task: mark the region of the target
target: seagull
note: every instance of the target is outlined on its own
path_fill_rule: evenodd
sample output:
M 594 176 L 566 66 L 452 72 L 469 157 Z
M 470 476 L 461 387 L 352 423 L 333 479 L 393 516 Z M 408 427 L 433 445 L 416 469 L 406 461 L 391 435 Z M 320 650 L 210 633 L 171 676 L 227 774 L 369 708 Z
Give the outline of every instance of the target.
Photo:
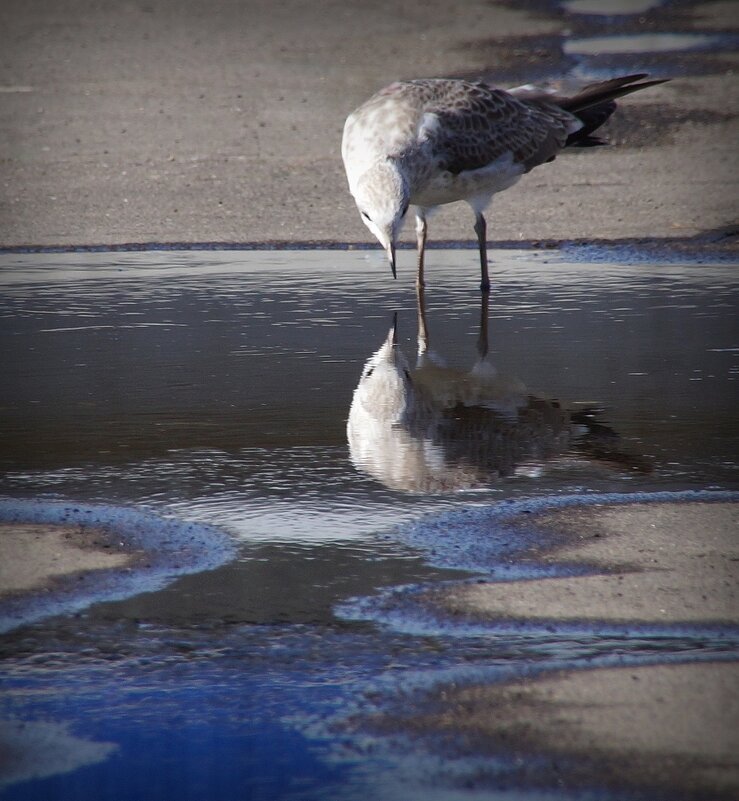
M 494 195 L 514 185 L 523 174 L 544 163 L 551 162 L 564 147 L 601 145 L 606 143 L 592 134 L 613 114 L 618 97 L 665 82 L 661 80 L 643 80 L 649 76 L 644 73 L 619 77 L 589 85 L 571 96 L 528 85 L 504 91 L 479 81 L 438 78 L 395 82 L 382 89 L 349 115 L 343 128 L 342 155 L 350 189 L 362 219 L 387 252 L 394 279 L 396 275 L 396 241 L 411 205 L 415 215 L 418 257 L 416 285 L 424 286 L 424 257 L 427 234 L 427 216 L 439 206 L 459 201 L 468 202 L 474 213 L 481 268 L 481 290 L 486 293 L 490 290 L 487 255 L 487 225 L 484 213 Z

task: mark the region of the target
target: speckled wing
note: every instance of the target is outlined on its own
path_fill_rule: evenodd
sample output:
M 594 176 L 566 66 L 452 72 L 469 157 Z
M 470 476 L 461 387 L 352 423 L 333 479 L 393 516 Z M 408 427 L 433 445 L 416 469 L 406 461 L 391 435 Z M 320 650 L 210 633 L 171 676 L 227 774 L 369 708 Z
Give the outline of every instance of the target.
M 492 88 L 482 83 L 443 81 L 427 82 L 430 95 L 425 105 L 424 134 L 432 144 L 439 166 L 454 174 L 483 168 L 510 152 L 515 163 L 521 164 L 526 172 L 538 165 L 552 159 L 565 145 L 568 135 L 583 126 L 574 115 L 544 101 L 521 100 L 504 91 Z

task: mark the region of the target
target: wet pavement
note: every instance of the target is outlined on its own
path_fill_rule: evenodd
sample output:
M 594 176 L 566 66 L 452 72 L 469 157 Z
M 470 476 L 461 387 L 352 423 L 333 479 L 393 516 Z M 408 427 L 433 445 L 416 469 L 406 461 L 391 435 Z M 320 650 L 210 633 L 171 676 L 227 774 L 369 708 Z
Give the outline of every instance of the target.
M 2 636 L 4 684 L 0 716 L 11 727 L 21 721 L 45 756 L 4 791 L 7 799 L 172 797 L 213 799 L 454 798 L 479 767 L 473 760 L 446 760 L 416 745 L 372 733 L 360 720 L 417 688 L 451 680 L 521 677 L 566 666 L 662 663 L 736 656 L 736 632 L 715 629 L 549 630 L 544 626 L 462 632 L 390 615 L 371 601 L 386 590 L 470 576 L 476 565 L 440 556 L 432 535 L 435 516 L 510 500 L 603 493 L 728 490 L 737 488 L 735 413 L 739 380 L 736 265 L 695 263 L 572 263 L 549 251 L 496 252 L 489 308 L 481 304 L 471 250 L 433 250 L 428 257 L 425 352 L 416 360 L 418 309 L 410 252 L 399 253 L 401 279 L 395 283 L 376 251 L 2 254 L 1 494 L 7 498 L 124 507 L 219 529 L 235 549 L 235 557 L 218 567 L 175 579 L 161 589 L 36 622 Z M 416 386 L 426 385 L 423 413 L 388 449 L 385 429 L 363 422 L 361 448 L 348 447 L 347 420 L 364 364 L 383 345 L 396 314 L 398 342 Z M 406 462 L 405 476 L 422 466 L 434 480 L 420 485 L 397 479 L 398 454 L 418 454 Z M 493 772 L 503 782 L 515 769 L 502 755 Z M 480 430 L 493 432 L 482 449 L 471 446 Z

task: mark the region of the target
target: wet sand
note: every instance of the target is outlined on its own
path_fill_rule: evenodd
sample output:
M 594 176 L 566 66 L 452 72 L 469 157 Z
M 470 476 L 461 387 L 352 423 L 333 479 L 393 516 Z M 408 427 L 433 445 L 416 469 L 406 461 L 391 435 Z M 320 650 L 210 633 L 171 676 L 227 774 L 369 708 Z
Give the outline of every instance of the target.
M 74 613 L 100 601 L 119 600 L 159 589 L 181 576 L 219 566 L 233 558 L 233 538 L 219 528 L 174 518 L 164 518 L 135 507 L 39 500 L 17 500 L 0 498 L 0 553 L 0 632 L 8 632 L 33 622 L 58 615 Z
M 383 720 L 381 725 L 392 730 L 400 729 L 420 737 L 450 742 L 468 754 L 511 754 L 526 763 L 528 753 L 537 753 L 542 760 L 523 770 L 530 785 L 558 786 L 561 791 L 574 791 L 595 785 L 617 791 L 639 790 L 639 798 L 653 797 L 677 799 L 735 799 L 739 790 L 739 665 L 733 662 L 619 668 L 569 672 L 526 682 L 445 689 L 432 697 L 428 712 L 403 720 Z
M 568 544 L 540 553 L 529 551 L 522 556 L 546 563 L 586 564 L 605 571 L 595 575 L 545 579 L 523 582 L 468 585 L 434 595 L 434 600 L 451 613 L 473 617 L 539 620 L 579 620 L 642 623 L 737 623 L 739 612 L 739 537 L 739 504 L 694 502 L 675 504 L 640 504 L 569 509 L 540 516 L 533 522 L 536 527 L 567 538 Z
M 472 754 L 514 750 L 518 755 L 534 752 L 544 757 L 544 765 L 527 780 L 575 788 L 596 782 L 613 788 L 652 788 L 673 798 L 735 798 L 739 788 L 739 666 L 736 662 L 659 665 L 573 671 L 509 684 L 443 688 L 432 693 L 430 709 L 403 720 L 383 721 L 383 725 L 425 738 L 443 735 Z M 544 562 L 587 564 L 600 571 L 597 575 L 460 586 L 429 592 L 425 601 L 467 621 L 502 619 L 710 625 L 737 625 L 739 614 L 736 589 L 739 584 L 739 504 L 688 502 L 571 508 L 522 518 L 521 525 L 548 531 L 559 545 L 550 550 L 526 551 L 521 558 Z
M 517 85 L 547 74 L 555 79 L 573 68 L 575 62 L 562 51 L 562 31 L 580 38 L 617 31 L 615 19 L 563 15 L 557 8 L 526 11 L 511 3 L 466 2 L 464 10 L 438 0 L 405 3 L 400 14 L 395 3 L 354 4 L 325 0 L 317 4 L 180 0 L 101 5 L 84 0 L 48 4 L 6 0 L 0 9 L 0 176 L 0 246 L 73 245 L 155 242 L 370 242 L 347 189 L 339 152 L 343 122 L 350 111 L 379 88 L 396 79 L 444 75 L 483 76 L 503 86 Z M 735 88 L 736 54 L 720 47 L 651 60 L 674 81 L 628 97 L 609 131 L 615 146 L 568 153 L 530 174 L 495 200 L 489 219 L 490 242 L 691 238 L 735 225 L 739 210 L 737 198 L 739 101 Z M 623 30 L 633 33 L 655 31 L 736 31 L 736 15 L 729 2 L 652 10 Z M 429 233 L 432 240 L 474 240 L 469 209 L 449 207 L 434 217 Z M 611 70 L 634 73 L 634 60 L 623 55 Z
M 48 586 L 53 579 L 97 570 L 126 567 L 134 563 L 134 556 L 115 545 L 101 531 L 89 527 L 39 524 L 0 523 L 0 598 L 13 594 L 42 590 Z

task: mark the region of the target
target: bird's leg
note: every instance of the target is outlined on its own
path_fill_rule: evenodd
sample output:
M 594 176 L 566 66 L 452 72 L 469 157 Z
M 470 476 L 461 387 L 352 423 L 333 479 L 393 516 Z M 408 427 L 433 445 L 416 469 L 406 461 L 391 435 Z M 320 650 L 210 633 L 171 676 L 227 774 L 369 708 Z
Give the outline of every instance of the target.
M 416 285 L 417 310 L 418 324 L 417 345 L 419 355 L 425 353 L 428 349 L 429 341 L 425 305 L 425 291 L 423 285 Z
M 481 361 L 488 355 L 489 344 L 488 335 L 488 328 L 489 292 L 483 292 L 481 296 L 480 324 L 480 328 L 477 346 L 478 355 Z
M 488 272 L 486 225 L 486 220 L 481 212 L 476 212 L 476 219 L 474 229 L 477 235 L 480 255 L 481 271 L 481 281 L 480 288 L 483 293 L 488 293 L 490 290 L 490 284 Z
M 417 251 L 418 255 L 417 262 L 417 278 L 416 283 L 417 287 L 424 287 L 424 264 L 425 250 L 427 231 L 427 225 L 425 216 L 417 212 L 416 219 Z

